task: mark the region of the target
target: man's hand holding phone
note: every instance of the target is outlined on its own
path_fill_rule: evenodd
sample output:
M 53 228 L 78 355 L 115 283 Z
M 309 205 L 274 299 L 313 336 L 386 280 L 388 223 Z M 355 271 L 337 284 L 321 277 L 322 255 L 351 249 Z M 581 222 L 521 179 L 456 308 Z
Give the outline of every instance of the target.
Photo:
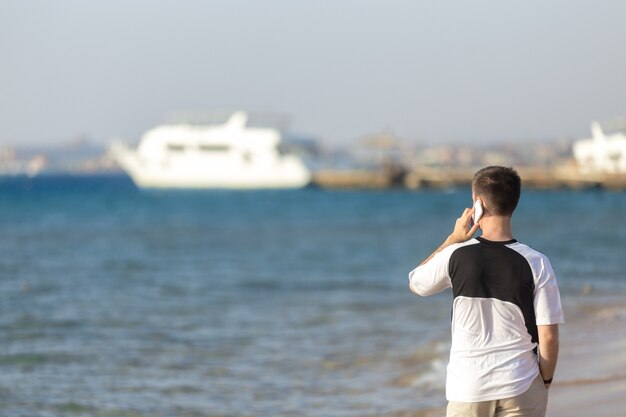
M 475 208 L 466 208 L 461 216 L 456 221 L 454 229 L 452 233 L 448 239 L 453 243 L 459 243 L 464 242 L 472 238 L 474 234 L 475 234 L 479 227 L 478 222 L 477 222 L 470 227 L 470 222 L 475 211 Z
M 475 208 L 466 208 L 461 216 L 456 221 L 453 232 L 447 238 L 440 247 L 435 250 L 431 255 L 420 263 L 420 266 L 425 264 L 439 252 L 448 246 L 452 245 L 452 244 L 464 242 L 472 238 L 478 229 L 478 222 L 476 221 L 474 225 L 470 228 L 469 224 L 473 214 L 474 214 Z

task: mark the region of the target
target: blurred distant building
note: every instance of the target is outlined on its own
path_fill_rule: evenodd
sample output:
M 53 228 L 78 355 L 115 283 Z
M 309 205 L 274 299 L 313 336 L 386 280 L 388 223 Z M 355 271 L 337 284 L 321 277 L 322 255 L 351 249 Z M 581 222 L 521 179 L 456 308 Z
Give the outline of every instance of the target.
M 78 138 L 56 146 L 27 146 L 16 148 L 8 146 L 0 147 L 0 176 L 19 176 L 24 175 L 32 177 L 41 174 L 96 174 L 121 172 L 104 147 L 94 144 L 83 138 Z
M 476 165 L 476 153 L 475 149 L 468 147 L 460 147 L 456 149 L 455 159 L 458 166 L 463 167 L 467 167 Z
M 489 166 L 492 165 L 506 166 L 510 166 L 514 165 L 514 158 L 511 157 L 510 153 L 503 152 L 498 150 L 489 150 L 484 152 L 481 158 L 481 165 Z
M 581 170 L 589 172 L 626 173 L 626 135 L 622 132 L 610 134 L 605 134 L 598 122 L 593 122 L 591 126 L 592 138 L 578 141 L 574 143 L 573 148 L 574 156 Z
M 0 148 L 0 176 L 16 176 L 20 175 L 35 176 L 41 172 L 46 167 L 47 161 L 46 156 L 40 153 L 37 153 L 33 155 L 19 155 L 15 148 L 6 146 L 8 147 Z
M 416 165 L 421 166 L 434 167 L 449 166 L 453 164 L 455 160 L 455 148 L 452 146 L 438 146 L 434 147 L 429 147 L 420 150 L 415 160 Z
M 390 133 L 382 133 L 378 134 L 368 135 L 358 139 L 357 144 L 351 151 L 352 158 L 360 165 L 374 167 L 404 166 L 408 164 L 413 154 L 411 147 L 403 140 Z

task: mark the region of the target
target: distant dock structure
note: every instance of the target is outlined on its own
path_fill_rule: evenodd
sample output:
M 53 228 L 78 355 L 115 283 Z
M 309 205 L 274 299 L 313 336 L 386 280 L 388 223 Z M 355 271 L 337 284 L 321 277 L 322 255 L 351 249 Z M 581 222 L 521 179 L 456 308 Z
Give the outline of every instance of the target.
M 502 150 L 486 149 L 472 149 L 465 146 L 439 146 L 417 150 L 388 135 L 381 135 L 365 138 L 354 153 L 356 162 L 363 161 L 362 155 L 369 155 L 369 164 L 361 163 L 359 168 L 345 169 L 327 169 L 314 171 L 312 183 L 324 188 L 379 189 L 393 188 L 422 189 L 441 189 L 470 186 L 474 172 L 486 165 L 504 165 L 516 167 L 522 179 L 524 187 L 535 189 L 584 189 L 597 188 L 621 191 L 626 190 L 626 135 L 622 133 L 605 133 L 597 122 L 591 124 L 592 138 L 569 142 L 566 147 L 560 146 L 550 150 L 548 145 L 537 145 L 533 155 L 532 145 Z
M 312 183 L 323 188 L 334 189 L 378 189 L 403 188 L 415 190 L 424 189 L 446 189 L 458 187 L 470 187 L 473 175 L 480 167 L 469 168 L 460 168 L 440 167 L 442 168 L 413 169 L 406 172 L 400 177 L 390 172 L 366 170 L 327 170 L 314 172 Z M 522 178 L 523 186 L 530 189 L 586 189 L 595 188 L 621 191 L 626 190 L 626 173 L 581 173 L 577 166 L 565 165 L 551 168 L 520 167 L 516 169 Z

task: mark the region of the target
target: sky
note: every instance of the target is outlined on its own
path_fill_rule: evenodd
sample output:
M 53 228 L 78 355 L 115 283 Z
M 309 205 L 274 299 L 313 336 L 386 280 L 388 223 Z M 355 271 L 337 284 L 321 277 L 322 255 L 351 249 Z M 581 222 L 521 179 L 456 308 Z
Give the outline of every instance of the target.
M 588 137 L 590 120 L 609 121 L 626 115 L 626 2 L 562 0 L 549 1 L 287 0 L 242 1 L 72 0 L 53 1 L 0 0 L 0 145 L 63 144 L 83 135 L 103 144 L 115 137 L 136 141 L 144 131 L 164 121 L 171 113 L 182 110 L 243 110 L 290 114 L 290 130 L 330 144 L 347 144 L 364 135 L 389 132 L 415 143 L 465 143 Z

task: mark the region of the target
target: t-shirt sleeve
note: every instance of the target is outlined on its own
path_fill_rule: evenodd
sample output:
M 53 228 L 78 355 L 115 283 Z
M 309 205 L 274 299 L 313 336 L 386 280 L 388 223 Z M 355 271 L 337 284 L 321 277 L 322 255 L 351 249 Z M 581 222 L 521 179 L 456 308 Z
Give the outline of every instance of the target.
M 449 263 L 450 257 L 456 246 L 451 245 L 439 252 L 426 263 L 413 269 L 409 274 L 409 280 L 411 289 L 420 295 L 425 296 L 433 295 L 446 289 L 452 287 L 451 280 L 449 273 Z
M 540 267 L 535 285 L 534 296 L 534 306 L 537 325 L 549 325 L 553 324 L 564 323 L 564 317 L 556 276 L 550 263 L 546 256 L 542 256 L 540 263 Z

